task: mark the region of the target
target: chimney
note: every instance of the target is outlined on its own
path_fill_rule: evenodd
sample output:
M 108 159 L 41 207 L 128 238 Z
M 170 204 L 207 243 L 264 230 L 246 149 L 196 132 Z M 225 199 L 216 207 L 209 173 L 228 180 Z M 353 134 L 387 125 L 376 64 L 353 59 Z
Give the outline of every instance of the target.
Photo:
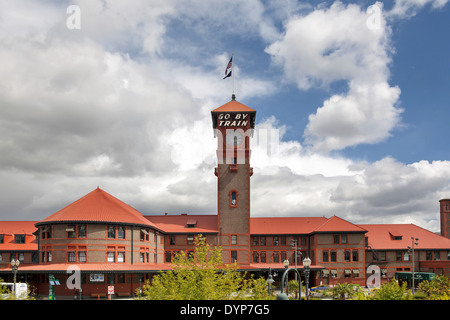
M 450 238 L 450 199 L 442 199 L 438 202 L 440 202 L 440 214 L 441 236 L 443 236 L 447 238 Z

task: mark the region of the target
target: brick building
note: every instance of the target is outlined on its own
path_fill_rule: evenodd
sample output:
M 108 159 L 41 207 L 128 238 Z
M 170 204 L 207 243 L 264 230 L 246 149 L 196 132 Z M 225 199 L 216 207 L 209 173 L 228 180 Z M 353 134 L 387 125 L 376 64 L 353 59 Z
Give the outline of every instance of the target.
M 17 259 L 21 262 L 18 275 L 19 280 L 28 282 L 40 294 L 48 294 L 50 277 L 59 280 L 60 285 L 55 287 L 55 296 L 73 296 L 75 292 L 66 284 L 74 265 L 81 274 L 82 295 L 95 297 L 106 294 L 108 285 L 113 285 L 116 295 L 131 295 L 141 286 L 142 282 L 161 270 L 170 270 L 174 252 L 194 250 L 194 237 L 199 234 L 205 235 L 208 244 L 222 247 L 224 263 L 236 262 L 240 270 L 257 273 L 266 276 L 269 270 L 278 274 L 278 280 L 284 268 L 283 261 L 288 260 L 290 265 L 303 269 L 301 260 L 308 256 L 312 260 L 310 285 L 350 282 L 364 285 L 368 276 L 365 272 L 370 265 L 379 265 L 384 280 L 394 277 L 396 272 L 412 271 L 412 256 L 408 249 L 411 244 L 411 238 L 417 239 L 418 244 L 415 248 L 415 271 L 430 272 L 450 276 L 450 234 L 448 230 L 450 211 L 450 200 L 441 200 L 441 236 L 411 224 L 386 224 L 356 225 L 335 215 L 329 217 L 257 217 L 257 213 L 251 213 L 250 202 L 250 182 L 253 170 L 250 164 L 250 143 L 255 123 L 256 111 L 240 103 L 234 99 L 211 112 L 214 134 L 217 141 L 217 166 L 213 172 L 217 177 L 217 214 L 207 215 L 182 214 L 178 215 L 144 215 L 103 190 L 98 188 L 41 221 L 0 221 L 0 277 L 7 281 L 12 280 L 11 259 Z

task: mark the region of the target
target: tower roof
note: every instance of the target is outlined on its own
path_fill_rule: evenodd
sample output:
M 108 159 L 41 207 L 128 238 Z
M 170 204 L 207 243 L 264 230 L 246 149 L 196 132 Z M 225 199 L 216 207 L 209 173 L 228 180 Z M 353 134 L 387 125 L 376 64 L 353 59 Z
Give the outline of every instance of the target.
M 257 111 L 235 100 L 232 100 L 227 103 L 211 111 L 212 112 L 255 112 Z
M 153 227 L 158 229 L 155 225 L 143 216 L 140 212 L 101 189 L 98 188 L 41 221 L 35 224 L 36 226 L 53 223 L 64 222 L 100 222 L 109 223 L 130 224 Z

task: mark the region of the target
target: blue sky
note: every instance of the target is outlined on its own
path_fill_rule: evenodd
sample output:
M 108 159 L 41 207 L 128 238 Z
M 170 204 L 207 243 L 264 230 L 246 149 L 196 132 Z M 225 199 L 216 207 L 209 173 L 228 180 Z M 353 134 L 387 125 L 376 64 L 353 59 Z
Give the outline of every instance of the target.
M 413 223 L 434 231 L 439 231 L 439 199 L 450 196 L 450 150 L 446 146 L 448 133 L 450 67 L 449 56 L 450 7 L 446 0 L 340 1 L 249 0 L 245 1 L 98 1 L 94 0 L 50 1 L 21 0 L 0 2 L 0 220 L 41 220 L 99 186 L 145 214 L 171 213 L 214 214 L 216 210 L 215 143 L 211 127 L 210 111 L 231 100 L 232 79 L 222 80 L 230 54 L 234 52 L 235 91 L 239 101 L 257 110 L 257 131 L 253 141 L 252 216 L 339 216 L 355 223 Z M 258 139 L 265 132 L 279 133 L 280 139 L 276 141 L 278 153 L 270 155 Z

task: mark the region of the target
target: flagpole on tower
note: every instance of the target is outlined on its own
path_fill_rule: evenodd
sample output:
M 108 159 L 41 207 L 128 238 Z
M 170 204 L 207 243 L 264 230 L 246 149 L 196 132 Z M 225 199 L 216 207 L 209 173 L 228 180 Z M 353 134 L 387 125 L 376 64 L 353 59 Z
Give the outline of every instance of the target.
M 232 100 L 235 100 L 235 72 L 233 72 L 232 73 Z M 234 52 L 232 52 L 232 58 L 234 58 Z M 233 70 L 234 69 L 232 65 L 232 72 L 233 71 Z
M 233 63 L 234 52 L 233 52 L 228 64 L 227 65 L 225 72 L 225 77 L 222 79 L 225 79 L 229 77 L 232 77 L 232 100 L 235 100 L 234 81 Z M 230 69 L 231 69 L 229 72 L 227 71 Z

